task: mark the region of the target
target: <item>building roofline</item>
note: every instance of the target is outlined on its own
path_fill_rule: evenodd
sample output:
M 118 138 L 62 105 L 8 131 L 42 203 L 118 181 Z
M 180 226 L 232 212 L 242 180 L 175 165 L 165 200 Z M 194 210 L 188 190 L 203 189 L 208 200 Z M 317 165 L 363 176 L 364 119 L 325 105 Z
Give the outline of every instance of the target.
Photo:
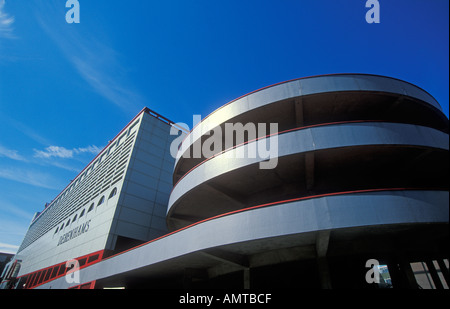
M 127 130 L 130 125 L 139 117 L 144 113 L 146 113 L 168 125 L 172 126 L 183 132 L 187 133 L 185 129 L 179 126 L 175 123 L 169 119 L 154 111 L 147 107 L 144 107 L 117 135 L 112 139 L 108 143 L 81 171 L 75 176 L 73 180 L 71 180 L 67 186 L 63 188 L 60 192 L 50 203 L 46 204 L 46 207 L 36 216 L 32 220 L 30 226 L 34 224 L 49 207 L 80 175 L 108 148 L 123 132 Z
M 266 86 L 250 92 L 240 96 L 224 104 L 210 113 L 206 116 L 195 126 L 191 129 L 189 133 L 191 133 L 197 125 L 198 125 L 210 116 L 216 112 L 220 110 L 226 106 L 245 97 L 263 90 L 280 85 L 291 82 L 312 78 L 332 76 L 341 76 L 352 75 L 369 76 L 387 78 L 409 84 L 415 87 L 429 95 L 432 99 L 436 101 L 438 105 L 442 108 L 438 101 L 427 91 L 420 87 L 410 82 L 397 78 L 383 75 L 366 73 L 332 73 L 328 74 L 321 74 L 302 77 L 287 80 Z

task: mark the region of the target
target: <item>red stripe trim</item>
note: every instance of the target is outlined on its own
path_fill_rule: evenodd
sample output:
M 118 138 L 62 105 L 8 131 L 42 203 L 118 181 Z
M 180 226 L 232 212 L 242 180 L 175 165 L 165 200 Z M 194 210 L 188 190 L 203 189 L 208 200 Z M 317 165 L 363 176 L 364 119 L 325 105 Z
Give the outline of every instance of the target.
M 265 207 L 311 199 L 332 196 L 337 196 L 351 194 L 398 191 L 429 190 L 436 190 L 432 188 L 382 188 L 378 189 L 370 189 L 346 191 L 329 193 L 302 197 L 267 203 L 237 210 L 221 214 L 195 222 L 187 226 L 166 234 L 154 239 L 134 247 L 102 259 L 105 250 L 95 252 L 76 259 L 78 260 L 98 254 L 99 254 L 99 258 L 94 261 L 80 266 L 80 269 L 87 267 L 100 262 L 120 255 L 141 247 L 157 241 L 205 222 L 217 219 L 231 215 Z M 43 275 L 43 271 L 59 266 L 65 265 L 65 262 L 41 270 L 18 277 L 19 278 L 28 276 L 26 288 L 34 288 L 43 284 L 47 283 L 63 276 L 65 276 L 66 272 L 55 277 L 52 277 L 48 280 L 44 282 L 40 282 L 37 278 Z M 82 288 L 88 284 L 93 284 L 90 288 L 95 287 L 95 281 L 82 284 L 72 288 Z M 33 286 L 28 286 L 28 283 L 33 280 Z
M 283 84 L 300 80 L 312 78 L 332 76 L 346 76 L 350 75 L 369 76 L 377 77 L 386 78 L 399 81 L 404 83 L 409 84 L 419 89 L 427 94 L 440 105 L 434 97 L 428 92 L 422 88 L 409 82 L 400 79 L 382 75 L 362 73 L 333 73 L 329 74 L 324 74 L 314 75 L 292 79 L 266 86 L 248 93 L 230 101 L 220 107 L 209 114 L 204 118 L 199 123 L 195 125 L 189 133 L 183 140 L 180 144 L 180 148 L 184 142 L 188 135 L 199 125 L 204 121 L 211 115 L 225 107 L 230 104 L 240 99 L 245 97 L 263 90 Z
M 72 287 L 68 288 L 71 289 L 93 289 L 95 288 L 96 280 L 93 281 L 85 283 Z
M 157 241 L 182 231 L 200 224 L 209 221 L 217 219 L 231 215 L 265 207 L 294 202 L 317 198 L 332 196 L 337 196 L 351 194 L 371 193 L 378 192 L 402 191 L 425 190 L 435 190 L 431 188 L 381 188 L 379 189 L 371 189 L 357 190 L 338 192 L 329 193 L 302 197 L 290 199 L 274 202 L 253 206 L 221 214 L 201 220 L 179 229 L 169 233 L 161 236 L 152 240 L 129 249 L 110 256 L 103 260 L 106 260 L 138 248 Z
M 25 285 L 25 289 L 32 289 L 39 286 L 47 283 L 66 275 L 68 271 L 66 268 L 67 261 L 61 263 L 50 266 L 21 276 L 16 279 L 27 277 Z M 86 255 L 75 258 L 79 263 L 79 270 L 92 265 L 102 260 L 104 254 L 104 250 L 100 250 Z
M 175 127 L 180 130 L 184 132 L 187 131 L 176 124 L 172 121 L 156 112 L 146 107 L 145 107 L 110 141 L 108 143 L 83 169 L 51 202 L 44 209 L 32 222 L 30 226 L 38 219 L 53 202 L 58 199 L 58 198 L 72 183 L 76 181 L 79 176 L 100 156 L 107 150 L 110 145 L 115 142 L 118 137 L 132 125 L 135 120 L 140 117 L 142 113 L 146 113 L 161 121 L 165 122 L 165 123 Z

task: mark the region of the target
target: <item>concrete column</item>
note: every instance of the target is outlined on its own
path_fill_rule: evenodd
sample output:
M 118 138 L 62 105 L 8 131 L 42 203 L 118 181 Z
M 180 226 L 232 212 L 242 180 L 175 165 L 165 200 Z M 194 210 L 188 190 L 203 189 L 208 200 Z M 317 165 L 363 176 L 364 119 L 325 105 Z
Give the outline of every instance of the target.
M 327 257 L 318 257 L 317 260 L 318 267 L 319 277 L 321 284 L 321 288 L 324 289 L 331 289 L 332 287 L 329 269 Z
M 301 127 L 304 126 L 304 118 L 303 105 L 302 98 L 297 98 L 296 97 L 294 106 L 295 108 L 295 115 L 296 125 L 297 127 Z
M 317 261 L 319 277 L 321 284 L 321 289 L 330 289 L 332 288 L 330 275 L 328 261 L 326 256 L 329 242 L 330 235 L 330 231 L 322 231 L 318 233 L 316 240 L 316 245 Z
M 245 268 L 243 271 L 244 288 L 245 289 L 250 289 L 250 268 Z
M 314 179 L 315 161 L 314 152 L 309 152 L 305 154 L 305 171 L 306 189 L 310 192 L 313 190 L 314 186 Z

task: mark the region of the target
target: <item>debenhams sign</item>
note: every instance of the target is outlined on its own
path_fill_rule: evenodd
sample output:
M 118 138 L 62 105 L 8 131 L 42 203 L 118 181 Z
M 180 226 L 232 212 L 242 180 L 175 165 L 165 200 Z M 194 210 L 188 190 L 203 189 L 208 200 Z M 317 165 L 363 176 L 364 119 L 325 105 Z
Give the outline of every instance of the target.
M 57 246 L 58 246 L 67 242 L 85 233 L 89 230 L 89 225 L 91 220 L 88 220 L 88 221 L 78 226 L 66 233 L 62 235 L 59 239 Z

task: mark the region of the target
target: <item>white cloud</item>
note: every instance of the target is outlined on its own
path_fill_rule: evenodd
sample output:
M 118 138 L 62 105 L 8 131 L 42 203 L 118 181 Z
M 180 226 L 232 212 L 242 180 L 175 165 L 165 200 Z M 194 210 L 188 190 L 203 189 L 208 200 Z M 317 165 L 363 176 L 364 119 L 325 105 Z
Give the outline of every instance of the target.
M 23 239 L 33 216 L 33 213 L 28 211 L 24 205 L 20 206 L 14 205 L 5 200 L 1 199 L 0 200 L 0 252 L 7 253 L 14 253 L 18 250 L 19 246 Z
M 1 145 L 0 146 L 0 157 L 6 157 L 13 160 L 22 161 L 27 161 L 24 157 L 19 154 L 17 150 L 14 150 L 6 148 Z
M 16 249 L 20 246 L 8 244 L 4 243 L 0 243 L 0 247 L 3 248 L 9 248 Z
M 101 33 L 100 26 L 88 32 L 83 32 L 83 23 L 81 22 L 80 27 L 70 27 L 70 31 L 62 23 L 58 16 L 65 13 L 61 11 L 61 7 L 54 1 L 41 1 L 39 13 L 36 16 L 38 23 L 42 28 L 61 50 L 66 58 L 73 66 L 78 73 L 95 92 L 110 102 L 127 111 L 139 109 L 146 105 L 145 99 L 133 85 L 128 76 L 128 68 L 124 65 L 120 54 L 108 43 L 107 34 Z
M 36 130 L 13 118 L 12 119 L 10 115 L 5 114 L 0 111 L 0 122 L 5 123 L 10 127 L 15 129 L 21 133 L 26 137 L 42 145 L 47 146 L 54 144 L 54 142 L 38 134 Z M 18 137 L 19 140 L 23 137 Z
M 21 220 L 25 220 L 30 221 L 33 215 L 34 214 L 27 211 L 22 207 L 15 205 L 5 200 L 1 199 L 0 202 L 0 210 L 2 213 L 3 220 L 5 218 L 6 214 L 8 214 L 15 218 L 20 218 Z
M 109 52 L 109 49 L 104 47 L 100 47 L 98 55 L 87 57 L 90 54 L 81 55 L 77 57 L 69 57 L 78 72 L 96 92 L 111 102 L 120 107 L 129 109 L 129 107 L 134 105 L 137 102 L 142 102 L 140 95 L 129 86 L 125 86 L 125 81 L 119 78 L 121 74 L 117 74 L 117 71 L 123 71 L 123 68 L 119 65 L 115 59 L 111 59 L 109 63 L 105 65 L 100 58 Z
M 89 146 L 84 148 L 77 148 L 72 150 L 76 153 L 85 153 L 98 154 L 101 150 L 102 149 L 94 145 L 93 146 Z
M 19 246 L 5 243 L 0 243 L 0 251 L 1 253 L 12 254 L 16 254 L 16 253 L 19 248 Z
M 73 151 L 67 149 L 63 147 L 55 146 L 49 146 L 43 151 L 34 149 L 35 152 L 34 157 L 39 158 L 49 158 L 53 157 L 66 158 L 72 158 L 73 156 Z
M 51 157 L 59 158 L 73 158 L 75 153 L 76 154 L 87 153 L 93 154 L 97 154 L 99 153 L 101 149 L 99 147 L 95 146 L 90 146 L 83 148 L 79 148 L 67 149 L 63 147 L 57 146 L 50 146 L 46 148 L 44 149 L 46 150 L 38 150 L 34 149 L 35 154 L 34 155 L 35 158 L 53 158 Z
M 22 183 L 34 186 L 48 189 L 57 190 L 61 187 L 50 175 L 32 170 L 24 168 L 0 167 L 0 178 L 2 178 Z
M 12 26 L 14 22 L 14 17 L 9 16 L 5 11 L 4 9 L 5 5 L 5 0 L 0 0 L 0 38 L 15 38 L 14 33 L 13 35 L 13 30 Z

